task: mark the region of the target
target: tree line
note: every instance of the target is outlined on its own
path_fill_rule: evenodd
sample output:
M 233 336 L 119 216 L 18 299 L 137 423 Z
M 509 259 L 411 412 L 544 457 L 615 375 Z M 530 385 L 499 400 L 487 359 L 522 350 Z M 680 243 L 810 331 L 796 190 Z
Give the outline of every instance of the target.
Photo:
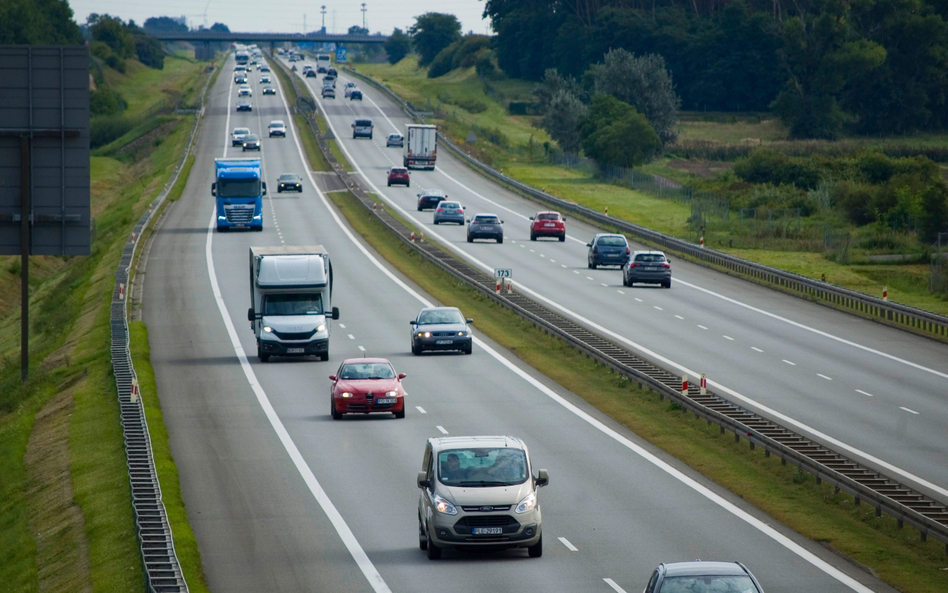
M 684 109 L 712 111 L 774 111 L 797 137 L 834 139 L 844 132 L 885 135 L 948 129 L 948 3 L 935 0 L 792 0 L 486 0 L 485 15 L 491 18 L 497 35 L 494 42 L 499 66 L 511 77 L 540 81 L 549 68 L 577 79 L 587 90 L 593 86 L 586 72 L 611 50 L 623 48 L 636 56 L 662 55 Z

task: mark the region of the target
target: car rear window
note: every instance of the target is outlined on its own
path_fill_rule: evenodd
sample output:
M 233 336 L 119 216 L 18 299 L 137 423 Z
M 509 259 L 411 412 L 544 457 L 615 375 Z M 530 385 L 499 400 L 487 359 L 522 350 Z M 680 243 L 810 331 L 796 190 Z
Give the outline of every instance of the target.
M 598 244 L 604 246 L 623 246 L 627 245 L 626 239 L 624 237 L 614 236 L 605 236 L 607 237 L 602 237 L 598 240 Z
M 456 209 L 460 208 L 460 204 L 458 203 L 446 202 L 442 202 L 441 205 L 442 208 Z
M 540 213 L 536 218 L 540 220 L 559 220 L 561 216 L 557 213 Z
M 372 125 L 372 121 L 370 120 L 355 120 L 355 125 L 359 127 L 371 127 Z
M 234 134 L 243 134 L 245 135 L 250 133 L 250 132 L 249 128 L 237 128 L 234 130 Z
M 635 262 L 641 262 L 660 263 L 665 262 L 665 257 L 661 254 L 640 254 L 635 257 Z
M 475 223 L 482 224 L 499 224 L 500 222 L 498 218 L 493 216 L 477 216 L 474 220 Z

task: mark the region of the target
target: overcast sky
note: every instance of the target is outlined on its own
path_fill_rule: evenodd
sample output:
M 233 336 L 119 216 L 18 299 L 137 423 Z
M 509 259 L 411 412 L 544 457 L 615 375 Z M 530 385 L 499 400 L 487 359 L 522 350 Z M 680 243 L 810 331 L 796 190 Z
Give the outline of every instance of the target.
M 189 26 L 196 27 L 204 23 L 205 4 L 208 26 L 216 22 L 224 22 L 232 31 L 249 32 L 304 32 L 304 13 L 306 17 L 306 30 L 311 31 L 321 27 L 320 5 L 326 4 L 325 22 L 328 32 L 345 33 L 351 25 L 362 25 L 361 1 L 318 0 L 314 2 L 297 0 L 192 0 L 69 0 L 76 22 L 84 23 L 90 13 L 107 13 L 125 20 L 133 19 L 140 26 L 148 17 L 163 16 L 187 16 Z M 455 14 L 461 23 L 463 32 L 488 33 L 489 21 L 481 18 L 484 7 L 483 0 L 366 0 L 366 24 L 371 33 L 390 34 L 395 26 L 404 30 L 414 24 L 414 17 L 429 12 L 441 12 Z

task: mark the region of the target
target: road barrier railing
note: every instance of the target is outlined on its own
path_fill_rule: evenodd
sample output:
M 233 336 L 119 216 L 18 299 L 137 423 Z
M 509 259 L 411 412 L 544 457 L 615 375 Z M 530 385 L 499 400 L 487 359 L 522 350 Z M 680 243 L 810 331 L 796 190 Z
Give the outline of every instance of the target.
M 397 237 L 439 268 L 545 331 L 560 338 L 608 368 L 678 404 L 684 413 L 690 413 L 734 435 L 735 441 L 746 440 L 751 449 L 762 448 L 766 457 L 773 455 L 780 457 L 783 464 L 790 463 L 815 476 L 818 485 L 827 482 L 838 492 L 850 493 L 857 505 L 866 504 L 874 508 L 878 517 L 887 514 L 895 518 L 900 528 L 907 524 L 919 531 L 922 540 L 932 537 L 944 543 L 948 555 L 948 507 L 942 502 L 878 471 L 734 403 L 708 390 L 705 376 L 696 384 L 689 382 L 684 386 L 681 376 L 660 367 L 517 291 L 498 291 L 496 278 L 467 264 L 432 242 L 414 238 L 417 231 L 408 227 L 363 190 L 359 178 L 333 166 L 357 200 Z M 329 162 L 334 163 L 334 158 L 323 140 L 320 146 Z M 408 109 L 405 102 L 393 94 L 393 98 Z
M 145 412 L 129 348 L 129 332 L 127 320 L 127 300 L 130 289 L 130 271 L 143 231 L 148 227 L 180 175 L 193 144 L 203 108 L 196 113 L 185 149 L 170 179 L 136 224 L 124 247 L 116 272 L 110 312 L 111 346 L 111 359 L 117 389 L 131 491 L 136 534 L 145 575 L 146 590 L 152 593 L 184 593 L 189 590 L 174 548 L 172 531 L 162 499 Z M 214 78 L 211 72 L 206 81 L 199 100 L 202 106 L 210 81 Z
M 617 229 L 643 242 L 661 247 L 701 263 L 775 287 L 792 294 L 811 299 L 872 319 L 928 336 L 948 340 L 948 317 L 851 290 L 737 257 L 658 232 L 557 197 L 512 178 L 481 162 L 439 132 L 439 141 L 453 154 L 477 171 L 526 196 L 562 211 L 566 211 L 610 228 Z M 401 98 L 386 86 L 354 70 L 346 71 L 380 90 L 403 108 L 410 117 L 422 122 L 427 122 L 412 105 Z

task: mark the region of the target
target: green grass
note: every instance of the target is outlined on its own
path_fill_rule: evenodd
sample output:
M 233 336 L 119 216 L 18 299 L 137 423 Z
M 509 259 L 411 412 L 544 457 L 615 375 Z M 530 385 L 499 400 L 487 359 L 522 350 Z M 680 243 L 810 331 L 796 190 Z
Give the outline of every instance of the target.
M 338 141 L 330 138 L 327 142 L 331 152 L 335 158 L 344 168 L 348 172 L 354 171 L 354 169 L 339 146 Z
M 162 488 L 162 496 L 172 529 L 175 549 L 190 591 L 200 593 L 208 591 L 196 539 L 187 519 L 187 514 L 181 492 L 177 469 L 170 448 L 168 434 L 165 427 L 153 368 L 150 362 L 150 351 L 147 328 L 143 322 L 129 322 L 131 353 L 138 378 L 154 455 L 156 467 Z
M 195 161 L 195 157 L 193 154 L 189 154 L 185 161 L 180 174 L 170 192 L 168 193 L 167 200 L 171 202 L 177 201 L 182 194 Z
M 296 126 L 299 131 L 301 140 L 312 170 L 317 171 L 331 171 L 332 168 L 319 148 L 313 132 L 308 120 L 300 113 L 295 113 L 293 116 Z
M 329 194 L 355 230 L 390 263 L 442 304 L 457 306 L 476 320 L 476 328 L 547 376 L 630 428 L 633 432 L 676 457 L 810 539 L 824 543 L 873 570 L 882 579 L 905 593 L 934 593 L 948 590 L 943 543 L 932 540 L 922 544 L 915 529 L 898 529 L 893 518 L 877 519 L 869 506 L 855 507 L 852 497 L 834 494 L 828 485 L 817 485 L 812 477 L 791 466 L 782 466 L 776 457 L 766 458 L 760 450 L 750 451 L 745 442 L 736 445 L 732 434 L 721 435 L 716 427 L 712 427 L 614 373 L 494 303 L 489 298 L 441 271 L 399 240 L 394 240 L 388 230 L 346 191 Z
M 125 98 L 127 105 L 124 115 L 133 118 L 143 114 L 157 104 L 166 101 L 172 104 L 174 97 L 185 92 L 199 82 L 204 83 L 201 75 L 207 62 L 196 62 L 171 56 L 166 56 L 163 70 L 155 70 L 147 67 L 135 60 L 127 60 L 125 75 L 108 68 L 104 70 L 106 81 Z

